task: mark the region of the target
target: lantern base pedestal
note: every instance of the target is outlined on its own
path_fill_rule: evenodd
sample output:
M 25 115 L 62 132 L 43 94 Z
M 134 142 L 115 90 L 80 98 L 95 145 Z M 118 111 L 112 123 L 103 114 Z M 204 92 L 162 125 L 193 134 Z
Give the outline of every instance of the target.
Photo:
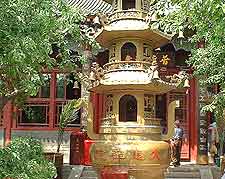
M 163 179 L 164 172 L 169 166 L 170 159 L 169 144 L 163 141 L 141 140 L 136 140 L 132 141 L 128 140 L 123 141 L 121 140 L 110 141 L 102 140 L 97 140 L 92 144 L 91 151 L 91 162 L 94 167 L 98 169 L 98 174 L 99 178 L 104 179 L 126 179 L 130 178 L 141 179 L 147 179 L 151 178 L 158 179 Z
M 119 166 L 117 167 L 104 167 L 104 168 L 99 170 L 99 175 L 101 179 L 134 179 L 147 179 L 151 178 L 158 179 L 164 179 L 164 170 L 158 167 L 154 168 L 155 167 L 147 168 L 143 168 L 141 169 L 133 167 L 134 168 L 129 168 L 121 166 L 119 168 Z

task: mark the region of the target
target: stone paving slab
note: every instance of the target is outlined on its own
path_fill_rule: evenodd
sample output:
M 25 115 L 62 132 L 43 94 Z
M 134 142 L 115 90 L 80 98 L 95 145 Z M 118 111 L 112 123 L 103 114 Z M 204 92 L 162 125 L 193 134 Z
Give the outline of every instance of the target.
M 69 176 L 68 179 L 80 179 L 81 176 L 84 168 L 84 166 L 74 166 L 71 171 Z
M 165 173 L 165 179 L 220 179 L 221 177 L 221 173 L 219 168 L 215 166 L 199 165 L 194 164 L 190 164 L 188 165 L 182 165 L 178 167 L 169 167 Z M 92 166 L 73 165 L 70 169 L 71 169 L 69 177 L 63 179 L 98 179 L 97 174 L 95 171 Z M 67 165 L 66 167 L 69 169 Z M 150 178 L 145 178 L 148 179 Z
M 221 175 L 220 168 L 216 166 L 200 165 L 194 164 L 190 164 L 188 165 L 182 165 L 178 167 L 170 167 L 168 168 L 166 173 L 165 174 L 165 178 L 168 179 L 177 179 L 190 178 L 195 179 L 193 178 L 204 179 L 220 179 L 221 177 Z M 183 177 L 182 175 L 183 172 Z M 198 173 L 200 174 L 197 174 Z

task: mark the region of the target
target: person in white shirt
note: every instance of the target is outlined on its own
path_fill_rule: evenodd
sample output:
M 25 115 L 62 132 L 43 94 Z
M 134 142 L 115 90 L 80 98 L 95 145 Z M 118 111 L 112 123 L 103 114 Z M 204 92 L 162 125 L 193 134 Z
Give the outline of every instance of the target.
M 179 166 L 180 164 L 180 160 L 182 144 L 183 134 L 183 130 L 180 126 L 180 121 L 178 120 L 176 120 L 174 124 L 175 125 L 174 134 L 173 138 L 170 140 L 171 144 L 171 156 L 172 164 L 175 166 Z
M 216 122 L 213 122 L 213 123 L 209 125 L 208 132 L 208 152 L 209 160 L 209 164 L 214 165 L 215 163 L 215 156 L 216 156 L 218 152 L 217 145 L 219 142 L 219 136 L 216 124 Z

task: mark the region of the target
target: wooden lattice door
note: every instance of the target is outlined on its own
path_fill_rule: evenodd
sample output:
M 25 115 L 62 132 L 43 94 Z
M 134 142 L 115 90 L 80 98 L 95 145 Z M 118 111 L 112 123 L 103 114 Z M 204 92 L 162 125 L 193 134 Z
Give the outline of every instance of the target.
M 187 160 L 191 159 L 190 158 L 190 141 L 189 135 L 190 137 L 189 124 L 188 107 L 188 100 L 187 95 L 185 91 L 174 91 L 170 93 L 169 94 L 169 102 L 176 100 L 179 100 L 180 104 L 180 107 L 175 109 L 175 120 L 179 120 L 181 123 L 181 127 L 183 128 L 184 132 L 183 142 L 181 154 L 181 158 Z

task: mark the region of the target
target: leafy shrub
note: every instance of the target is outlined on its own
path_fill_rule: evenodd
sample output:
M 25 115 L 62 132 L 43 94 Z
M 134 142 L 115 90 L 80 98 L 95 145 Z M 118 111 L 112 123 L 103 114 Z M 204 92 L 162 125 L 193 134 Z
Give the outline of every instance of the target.
M 2 179 L 6 178 L 21 179 L 49 179 L 54 178 L 55 175 L 56 177 L 56 170 L 55 165 L 45 159 L 43 153 L 43 149 L 42 144 L 38 140 L 31 138 L 16 138 L 12 140 L 12 141 L 7 147 L 0 149 L 0 178 Z
M 61 115 L 60 113 L 60 118 L 58 134 L 57 147 L 57 153 L 59 153 L 61 145 L 63 140 L 63 136 L 65 131 L 65 129 L 68 125 L 69 124 L 74 121 L 78 119 L 79 118 L 78 114 L 80 109 L 83 107 L 87 106 L 86 102 L 84 98 L 78 98 L 80 99 L 75 99 L 68 101 L 66 105 L 63 106 L 63 109 Z

